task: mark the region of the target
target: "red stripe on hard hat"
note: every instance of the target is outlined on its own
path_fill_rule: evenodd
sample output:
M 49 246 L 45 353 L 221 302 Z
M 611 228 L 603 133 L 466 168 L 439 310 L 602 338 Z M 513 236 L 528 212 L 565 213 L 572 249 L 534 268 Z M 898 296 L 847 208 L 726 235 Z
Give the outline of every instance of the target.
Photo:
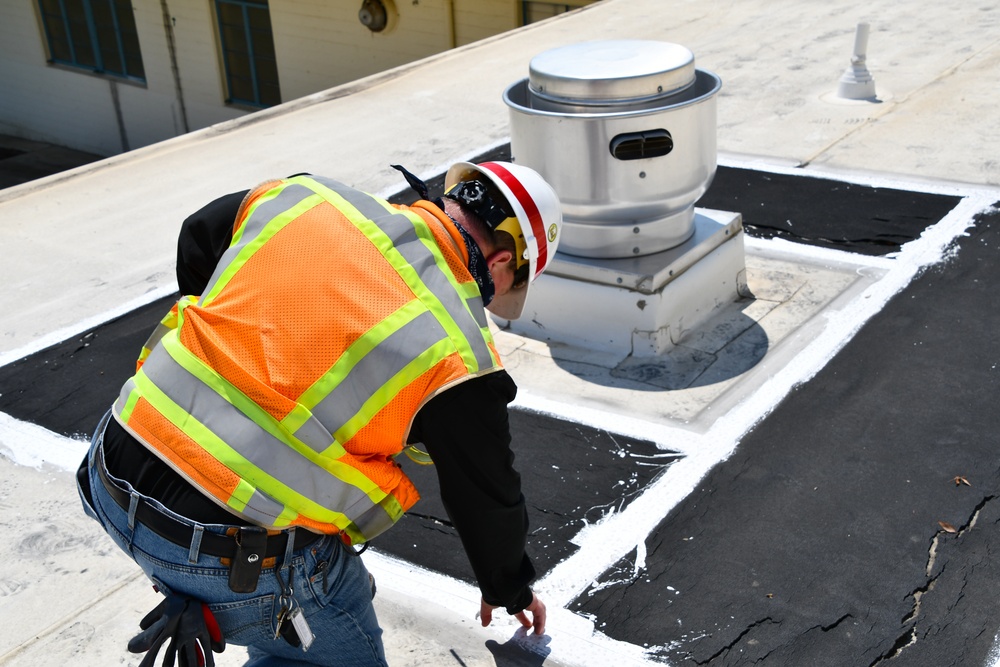
M 528 217 L 538 252 L 535 276 L 539 275 L 544 269 L 548 261 L 546 238 L 543 222 L 538 207 L 531 196 L 517 178 L 512 175 L 504 166 L 494 162 L 488 162 L 477 165 L 481 168 L 487 169 L 498 177 L 505 183 L 515 196 Z

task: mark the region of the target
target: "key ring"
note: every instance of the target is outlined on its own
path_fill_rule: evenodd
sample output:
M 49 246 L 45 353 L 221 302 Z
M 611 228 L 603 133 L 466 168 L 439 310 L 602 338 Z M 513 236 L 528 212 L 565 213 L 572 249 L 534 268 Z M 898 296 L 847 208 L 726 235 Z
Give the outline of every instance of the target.
M 281 575 L 281 569 L 279 566 L 275 571 L 281 590 L 281 594 L 279 597 L 279 602 L 282 606 L 282 608 L 286 608 L 290 611 L 294 607 L 295 603 L 292 587 L 292 581 L 294 574 L 294 569 L 289 568 L 289 578 L 287 587 Z

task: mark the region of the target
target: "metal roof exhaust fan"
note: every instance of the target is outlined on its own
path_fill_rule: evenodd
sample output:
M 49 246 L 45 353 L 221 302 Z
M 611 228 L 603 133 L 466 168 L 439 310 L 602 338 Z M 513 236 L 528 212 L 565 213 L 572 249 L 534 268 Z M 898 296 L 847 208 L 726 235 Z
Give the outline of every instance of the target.
M 716 306 L 736 300 L 746 287 L 742 224 L 738 213 L 695 211 L 695 204 L 711 184 L 717 165 L 715 96 L 721 88 L 720 78 L 696 67 L 693 52 L 675 43 L 641 40 L 608 40 L 570 44 L 541 53 L 530 61 L 528 77 L 509 86 L 503 96 L 510 112 L 512 160 L 537 170 L 555 189 L 562 203 L 564 226 L 558 254 L 530 292 L 522 320 L 506 323 L 514 333 L 631 354 L 660 354 L 676 344 L 683 333 L 707 318 Z
M 566 227 L 560 247 L 561 252 L 586 257 L 625 257 L 655 253 L 684 243 L 693 233 L 694 205 L 710 184 L 716 169 L 716 96 L 722 81 L 710 72 L 696 69 L 693 52 L 678 44 L 639 40 L 612 40 L 573 44 L 547 51 L 531 59 L 528 78 L 508 87 L 504 97 L 511 111 L 511 151 L 517 162 L 536 168 L 553 186 L 562 199 Z

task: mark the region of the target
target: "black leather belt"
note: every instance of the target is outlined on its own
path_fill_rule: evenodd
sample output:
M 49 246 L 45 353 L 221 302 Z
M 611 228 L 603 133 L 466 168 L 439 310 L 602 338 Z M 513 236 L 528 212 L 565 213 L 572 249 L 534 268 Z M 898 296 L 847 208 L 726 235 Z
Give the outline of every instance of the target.
M 191 545 L 194 534 L 193 526 L 177 520 L 144 501 L 140 501 L 136 509 L 135 518 L 159 536 L 180 546 L 187 547 Z M 205 531 L 201 535 L 200 552 L 222 558 L 234 558 L 240 545 L 236 535 L 231 536 Z M 117 504 L 128 513 L 131 498 L 129 493 L 119 487 L 108 477 L 103 460 L 103 454 L 99 449 L 95 464 L 104 487 Z M 283 556 L 287 547 L 288 531 L 266 536 L 266 542 L 259 557 L 268 558 Z M 323 535 L 299 528 L 295 533 L 294 550 L 301 549 L 320 539 Z M 248 528 L 242 530 L 261 532 L 263 529 Z

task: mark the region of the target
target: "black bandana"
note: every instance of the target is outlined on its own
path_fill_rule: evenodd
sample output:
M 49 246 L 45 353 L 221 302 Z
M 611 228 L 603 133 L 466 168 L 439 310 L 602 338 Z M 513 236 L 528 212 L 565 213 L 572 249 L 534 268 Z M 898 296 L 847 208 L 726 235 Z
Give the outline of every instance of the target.
M 468 269 L 478 285 L 483 301 L 484 307 L 489 305 L 493 299 L 495 291 L 493 280 L 485 257 L 475 240 L 462 226 L 449 215 L 449 217 L 458 229 L 462 236 L 469 254 Z M 444 211 L 443 203 L 438 199 L 435 203 Z
M 432 202 L 449 217 L 461 234 L 465 243 L 469 256 L 468 269 L 478 285 L 485 307 L 489 305 L 493 298 L 495 293 L 494 283 L 485 258 L 477 243 L 465 229 L 446 212 L 444 203 L 440 197 Z M 429 200 L 428 186 L 420 179 L 399 165 L 389 165 L 402 173 L 410 186 L 422 199 Z

